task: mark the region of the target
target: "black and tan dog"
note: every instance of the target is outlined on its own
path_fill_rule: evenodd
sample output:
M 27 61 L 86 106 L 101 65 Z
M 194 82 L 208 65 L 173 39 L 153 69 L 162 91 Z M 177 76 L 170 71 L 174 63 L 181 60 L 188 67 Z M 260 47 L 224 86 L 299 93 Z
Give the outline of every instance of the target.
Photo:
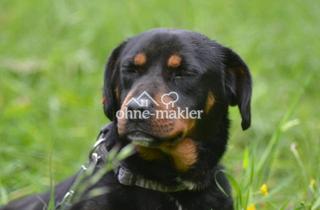
M 206 210 L 225 210 L 234 209 L 229 186 L 221 167 L 217 164 L 226 150 L 229 128 L 228 107 L 237 105 L 241 114 L 243 131 L 250 126 L 250 102 L 252 89 L 251 78 L 248 68 L 244 62 L 236 53 L 198 33 L 182 30 L 155 29 L 129 39 L 113 50 L 106 67 L 104 90 L 104 111 L 112 123 L 102 132 L 106 134 L 106 140 L 102 144 L 106 152 L 117 145 L 122 147 L 132 142 L 135 147 L 135 153 L 121 162 L 119 169 L 107 173 L 94 185 L 89 188 L 106 187 L 107 193 L 78 202 L 71 207 L 72 210 Z M 48 193 L 37 196 L 33 196 L 10 203 L 1 209 L 8 210 L 40 210 L 45 209 L 50 197 Z M 179 109 L 202 110 L 200 116 L 196 117 L 168 118 L 170 117 L 157 118 L 153 113 L 164 110 L 177 111 Z M 57 203 L 63 199 L 74 180 L 75 176 L 56 186 L 55 195 Z M 118 112 L 134 111 L 147 112 L 151 115 L 147 118 L 131 118 L 119 117 Z M 168 108 L 164 102 L 164 96 L 175 101 Z M 132 99 L 138 99 L 143 102 L 143 106 L 132 103 Z M 175 93 L 179 100 L 170 94 Z

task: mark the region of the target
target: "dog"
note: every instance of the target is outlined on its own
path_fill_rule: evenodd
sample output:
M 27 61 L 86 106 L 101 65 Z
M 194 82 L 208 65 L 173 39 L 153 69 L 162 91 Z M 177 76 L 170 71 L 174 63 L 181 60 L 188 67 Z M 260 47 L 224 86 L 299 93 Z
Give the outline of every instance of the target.
M 80 210 L 233 210 L 233 202 L 230 185 L 219 162 L 227 147 L 229 125 L 228 110 L 229 106 L 238 106 L 241 116 L 241 125 L 243 130 L 249 129 L 251 122 L 251 110 L 250 105 L 252 90 L 252 81 L 249 69 L 241 57 L 229 48 L 223 46 L 199 33 L 180 29 L 153 29 L 126 40 L 113 50 L 106 65 L 103 92 L 103 106 L 105 114 L 112 122 L 102 130 L 96 147 L 101 151 L 94 155 L 107 153 L 114 148 L 122 148 L 128 145 L 133 145 L 133 153 L 121 161 L 115 170 L 108 171 L 96 182 L 89 186 L 79 201 L 71 204 L 67 209 Z M 50 198 L 50 192 L 28 197 L 10 203 L 1 210 L 41 210 L 46 209 Z M 56 203 L 61 204 L 72 190 L 70 190 L 80 172 L 56 186 L 54 196 Z M 86 196 L 90 189 L 99 188 L 103 187 L 107 189 L 105 193 L 90 197 Z M 194 114 L 191 116 L 162 117 L 164 112 L 175 113 L 182 110 L 184 114 Z M 130 111 L 134 113 L 149 113 L 149 117 L 123 117 Z M 95 168 L 103 168 L 105 161 L 96 161 Z M 155 116 L 156 111 L 161 113 L 162 118 Z

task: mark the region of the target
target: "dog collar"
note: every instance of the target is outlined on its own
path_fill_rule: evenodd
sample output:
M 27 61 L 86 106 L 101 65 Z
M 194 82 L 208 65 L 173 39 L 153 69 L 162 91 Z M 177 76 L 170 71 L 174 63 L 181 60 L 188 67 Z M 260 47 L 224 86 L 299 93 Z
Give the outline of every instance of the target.
M 119 166 L 116 175 L 118 180 L 122 185 L 131 186 L 135 186 L 155 191 L 164 192 L 177 192 L 187 190 L 191 191 L 194 190 L 200 190 L 201 188 L 200 186 L 192 182 L 177 179 L 177 184 L 173 186 L 169 186 L 153 180 L 147 179 L 140 175 L 137 175 L 133 173 L 128 169 L 122 166 Z

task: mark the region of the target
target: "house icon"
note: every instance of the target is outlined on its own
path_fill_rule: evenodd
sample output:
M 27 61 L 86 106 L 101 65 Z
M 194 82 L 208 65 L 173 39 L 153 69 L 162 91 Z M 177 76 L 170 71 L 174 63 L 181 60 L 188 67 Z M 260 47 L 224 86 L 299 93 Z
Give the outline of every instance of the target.
M 127 107 L 129 104 L 135 104 L 139 106 L 140 107 L 146 107 L 150 106 L 150 103 L 152 103 L 156 105 L 156 106 L 160 106 L 159 105 L 146 91 L 144 91 L 136 98 L 137 97 L 133 97 L 126 103 Z

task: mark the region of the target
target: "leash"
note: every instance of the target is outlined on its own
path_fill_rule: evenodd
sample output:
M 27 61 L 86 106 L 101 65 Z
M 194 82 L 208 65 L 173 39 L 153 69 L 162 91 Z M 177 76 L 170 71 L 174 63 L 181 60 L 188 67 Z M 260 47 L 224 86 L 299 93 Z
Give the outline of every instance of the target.
M 68 191 L 64 196 L 60 202 L 56 205 L 55 209 L 58 210 L 66 210 L 70 208 L 73 204 L 73 200 L 75 193 L 81 182 L 86 176 L 85 176 L 87 171 L 91 170 L 91 174 L 92 173 L 99 163 L 107 154 L 108 152 L 104 144 L 106 142 L 107 138 L 107 134 L 109 131 L 110 124 L 108 124 L 101 129 L 96 141 L 91 152 L 90 153 L 89 157 L 90 161 L 87 163 L 82 165 L 73 183 Z
M 160 192 L 169 193 L 182 191 L 186 190 L 190 191 L 201 190 L 200 186 L 192 182 L 180 180 L 181 179 L 176 179 L 177 184 L 173 186 L 170 186 L 164 185 L 158 182 L 148 179 L 145 178 L 139 175 L 137 175 L 133 173 L 128 169 L 120 165 L 117 171 L 117 178 L 119 182 L 123 185 L 130 186 L 136 186 L 142 188 Z

